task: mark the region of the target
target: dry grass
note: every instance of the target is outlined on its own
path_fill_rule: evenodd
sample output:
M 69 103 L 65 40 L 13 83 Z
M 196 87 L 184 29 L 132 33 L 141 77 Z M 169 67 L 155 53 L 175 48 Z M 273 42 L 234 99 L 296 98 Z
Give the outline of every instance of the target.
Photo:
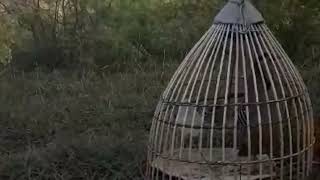
M 145 145 L 155 105 L 163 89 L 166 85 L 177 65 L 173 63 L 167 64 L 156 63 L 134 64 L 123 67 L 108 67 L 109 74 L 87 70 L 72 72 L 68 70 L 61 70 L 48 73 L 39 70 L 28 73 L 15 73 L 8 71 L 1 76 L 0 91 L 0 129 L 0 179 L 8 179 L 17 180 L 21 179 L 43 180 L 102 179 L 129 180 L 142 179 L 142 166 L 145 156 Z M 317 177 L 316 173 L 312 178 Z
M 118 73 L 108 75 L 85 70 L 71 73 L 66 71 L 56 71 L 49 73 L 39 71 L 28 73 L 8 73 L 1 77 L 0 92 L 0 129 L 0 179 L 29 179 L 38 180 L 51 179 L 55 180 L 80 179 L 141 179 L 141 164 L 145 157 L 145 144 L 149 129 L 154 107 L 166 83 L 170 77 L 175 65 L 149 64 L 146 68 L 137 64 L 117 71 Z

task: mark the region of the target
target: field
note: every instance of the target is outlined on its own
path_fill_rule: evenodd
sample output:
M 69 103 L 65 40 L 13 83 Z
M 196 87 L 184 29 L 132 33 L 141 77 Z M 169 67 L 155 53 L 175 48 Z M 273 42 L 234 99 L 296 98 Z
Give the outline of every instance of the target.
M 71 73 L 65 70 L 56 70 L 52 72 L 45 72 L 38 69 L 33 72 L 26 73 L 16 72 L 6 72 L 1 78 L 0 91 L 1 95 L 0 100 L 0 126 L 1 130 L 0 137 L 0 179 L 26 179 L 39 180 L 52 179 L 56 180 L 75 179 L 127 179 L 142 179 L 145 160 L 146 142 L 155 105 L 162 91 L 178 63 L 165 64 L 147 63 L 146 64 L 134 65 L 118 69 L 116 73 L 109 74 L 91 71 L 85 69 Z
M 178 65 L 193 45 L 210 26 L 214 15 L 225 5 L 225 0 L 114 0 L 0 0 L 0 141 L 0 180 L 115 180 L 143 180 L 143 170 L 145 166 L 146 150 L 146 143 L 154 110 L 160 96 Z M 252 0 L 265 17 L 266 22 L 302 74 L 310 93 L 315 117 L 320 117 L 320 5 L 319 0 Z M 312 180 L 318 180 L 315 174 Z M 320 118 L 316 118 L 318 124 Z
M 40 180 L 51 179 L 141 179 L 143 163 L 145 156 L 145 144 L 155 105 L 164 87 L 168 80 L 175 65 L 154 64 L 147 67 L 131 67 L 111 75 L 100 74 L 90 71 L 82 71 L 71 73 L 64 71 L 55 71 L 48 73 L 38 71 L 27 73 L 21 73 L 9 72 L 1 77 L 0 91 L 1 95 L 0 100 L 0 126 L 1 130 L 0 137 L 0 179 L 36 179 Z

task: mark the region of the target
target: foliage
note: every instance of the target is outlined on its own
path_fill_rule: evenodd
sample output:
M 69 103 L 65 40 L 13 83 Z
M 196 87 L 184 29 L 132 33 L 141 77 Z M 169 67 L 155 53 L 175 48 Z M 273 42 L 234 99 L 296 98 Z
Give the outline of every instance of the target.
M 211 24 L 214 16 L 226 0 L 59 0 L 0 0 L 0 91 L 1 95 L 0 100 L 0 179 L 141 179 L 141 171 L 144 155 L 146 138 L 153 113 L 153 108 L 159 96 L 177 65 L 193 45 Z M 315 115 L 320 116 L 320 95 L 318 89 L 320 85 L 320 2 L 316 0 L 252 0 L 262 12 L 268 24 L 301 72 L 309 88 L 314 105 Z
M 13 24 L 17 27 L 17 31 L 21 31 L 29 37 L 20 44 L 16 43 L 21 39 L 15 39 L 12 47 L 14 63 L 26 62 L 33 67 L 36 65 L 46 65 L 55 68 L 80 63 L 84 63 L 100 67 L 112 64 L 116 61 L 126 61 L 129 59 L 136 59 L 140 61 L 144 61 L 151 58 L 156 59 L 168 58 L 173 59 L 177 58 L 181 59 L 194 42 L 203 32 L 211 21 L 214 9 L 209 7 L 215 7 L 216 1 L 211 2 L 203 0 L 196 3 L 193 1 L 177 1 L 163 2 L 144 0 L 140 1 L 124 0 L 117 1 L 107 0 L 53 0 L 55 1 L 41 0 L 35 1 L 27 0 L 26 2 L 14 0 L 4 3 L 7 10 L 6 16 L 14 20 Z M 23 58 L 29 53 L 31 63 Z
M 41 65 L 48 66 L 52 68 L 65 67 L 79 63 L 101 68 L 113 64 L 130 60 L 145 61 L 146 59 L 161 60 L 181 59 L 199 37 L 208 27 L 211 23 L 214 15 L 223 5 L 225 1 L 219 0 L 202 0 L 198 1 L 188 0 L 161 1 L 145 0 L 136 1 L 128 0 L 49 0 L 28 0 L 24 1 L 14 0 L 1 0 L 4 15 L 2 19 L 10 19 L 10 22 L 2 23 L 1 30 L 3 37 L 10 37 L 10 41 L 0 38 L 1 49 L 10 49 L 15 66 L 23 64 L 22 68 L 26 69 Z M 316 0 L 297 0 L 293 1 L 285 0 L 281 1 L 273 0 L 254 0 L 258 7 L 264 15 L 268 24 L 283 44 L 289 54 L 301 66 L 313 64 L 319 57 L 319 35 L 320 3 Z

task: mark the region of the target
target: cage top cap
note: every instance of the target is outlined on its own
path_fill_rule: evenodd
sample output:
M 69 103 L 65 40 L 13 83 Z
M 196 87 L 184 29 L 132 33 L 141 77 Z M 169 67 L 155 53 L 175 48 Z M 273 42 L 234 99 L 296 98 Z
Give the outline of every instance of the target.
M 255 24 L 264 22 L 264 19 L 259 11 L 252 5 L 250 1 L 246 0 L 229 0 L 228 2 L 215 18 L 213 23 L 222 24 L 238 24 L 242 25 Z

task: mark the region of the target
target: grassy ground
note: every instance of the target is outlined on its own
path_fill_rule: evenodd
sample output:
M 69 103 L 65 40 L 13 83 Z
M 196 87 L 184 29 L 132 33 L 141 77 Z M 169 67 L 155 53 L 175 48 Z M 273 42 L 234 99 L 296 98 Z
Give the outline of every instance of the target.
M 8 72 L 1 76 L 0 91 L 0 179 L 25 180 L 97 180 L 129 180 L 142 179 L 142 170 L 145 158 L 145 144 L 154 109 L 160 95 L 178 64 L 170 62 L 170 64 L 158 63 L 133 64 L 122 67 L 110 67 L 106 71 L 116 73 L 106 73 L 87 70 L 78 71 L 62 70 L 47 73 L 40 70 L 28 73 Z
M 175 66 L 163 64 L 149 64 L 147 68 L 136 64 L 121 70 L 117 69 L 118 73 L 108 75 L 84 70 L 80 72 L 55 71 L 50 73 L 39 71 L 28 73 L 7 73 L 1 77 L 0 90 L 0 129 L 0 179 L 32 179 L 37 180 L 53 179 L 57 180 L 86 179 L 141 179 L 141 169 L 145 154 L 145 142 L 153 113 L 154 107 Z

